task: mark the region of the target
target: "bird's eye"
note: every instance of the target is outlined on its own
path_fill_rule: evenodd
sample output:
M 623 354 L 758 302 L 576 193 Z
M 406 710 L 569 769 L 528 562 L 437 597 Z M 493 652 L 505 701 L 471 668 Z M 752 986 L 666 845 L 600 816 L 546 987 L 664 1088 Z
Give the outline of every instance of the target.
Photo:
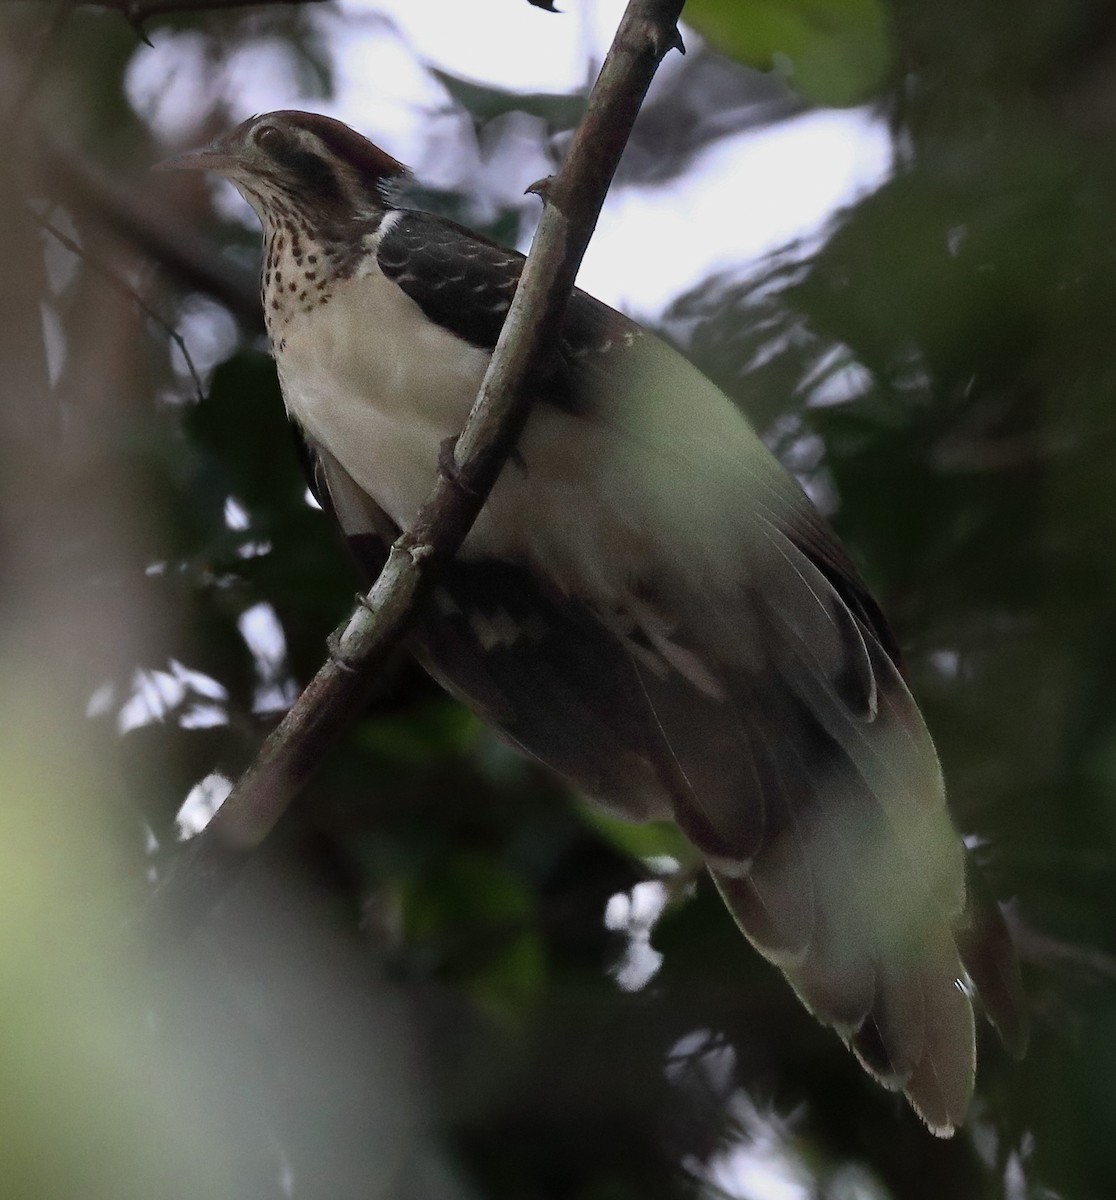
M 256 132 L 254 140 L 259 147 L 265 150 L 274 151 L 281 147 L 285 141 L 283 133 L 275 125 L 264 125 Z

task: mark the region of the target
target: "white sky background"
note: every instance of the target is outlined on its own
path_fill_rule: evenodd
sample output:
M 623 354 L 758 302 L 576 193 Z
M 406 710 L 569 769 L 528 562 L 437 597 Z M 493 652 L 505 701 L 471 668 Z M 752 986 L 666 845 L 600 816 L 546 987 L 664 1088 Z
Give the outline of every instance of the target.
M 233 56 L 225 90 L 235 118 L 278 107 L 311 107 L 345 119 L 413 168 L 420 183 L 450 189 L 466 177 L 495 203 L 516 203 L 534 215 L 539 203 L 521 196 L 523 187 L 548 171 L 548 162 L 515 161 L 524 178 L 511 178 L 498 162 L 482 162 L 461 118 L 423 63 L 483 83 L 521 91 L 572 92 L 584 87 L 590 63 L 599 65 L 620 17 L 624 0 L 564 0 L 568 11 L 556 16 L 515 0 L 342 0 L 337 11 L 320 13 L 333 60 L 335 96 L 327 103 L 300 95 L 281 43 L 262 43 Z M 885 125 L 861 109 L 814 112 L 760 131 L 724 138 L 709 145 L 682 176 L 657 186 L 615 188 L 608 199 L 578 280 L 588 291 L 636 316 L 655 319 L 676 296 L 717 270 L 744 265 L 794 239 L 816 233 L 836 210 L 881 183 L 891 166 L 891 147 Z M 128 87 L 133 102 L 170 141 L 182 140 L 212 81 L 206 80 L 199 35 L 160 33 L 153 48 L 140 48 L 129 70 Z M 671 253 L 655 245 L 664 233 L 685 238 Z M 396 22 L 397 34 L 366 17 L 382 12 Z M 669 56 L 661 71 L 669 71 L 677 56 Z

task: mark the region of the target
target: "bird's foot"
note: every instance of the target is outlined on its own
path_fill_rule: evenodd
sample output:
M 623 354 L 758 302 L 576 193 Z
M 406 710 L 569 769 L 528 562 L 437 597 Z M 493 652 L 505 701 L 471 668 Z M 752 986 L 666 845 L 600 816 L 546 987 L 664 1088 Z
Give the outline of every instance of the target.
M 347 674 L 358 674 L 358 669 L 341 649 L 341 632 L 336 630 L 327 637 L 326 642 L 329 657 L 339 670 Z
M 460 468 L 455 456 L 455 449 L 459 437 L 451 435 L 442 440 L 439 447 L 438 466 L 439 475 L 460 493 L 474 499 L 478 493 L 463 480 Z

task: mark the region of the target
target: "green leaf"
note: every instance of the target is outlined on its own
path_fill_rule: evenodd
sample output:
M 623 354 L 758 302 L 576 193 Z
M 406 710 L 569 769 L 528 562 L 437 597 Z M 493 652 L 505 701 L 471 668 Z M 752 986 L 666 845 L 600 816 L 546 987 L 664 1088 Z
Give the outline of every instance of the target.
M 510 112 L 521 112 L 540 118 L 554 128 L 569 129 L 576 125 L 585 109 L 587 97 L 580 93 L 519 93 L 496 88 L 454 75 L 440 69 L 431 67 L 430 72 L 446 90 L 454 101 L 479 121 L 488 121 Z
M 775 70 L 785 75 L 789 84 L 807 100 L 824 105 L 851 105 L 863 102 L 881 88 L 891 60 L 886 15 L 880 0 L 752 0 L 744 5 L 737 0 L 689 0 L 684 16 L 715 48 L 728 55 L 763 70 Z
M 512 1018 L 537 994 L 545 979 L 545 956 L 536 925 L 535 897 L 523 882 L 498 863 L 478 853 L 462 853 L 428 873 L 405 882 L 400 896 L 406 937 L 413 943 L 422 943 L 434 954 L 440 974 L 463 982 L 478 1007 L 495 1019 Z
M 650 859 L 669 857 L 675 859 L 683 868 L 699 862 L 698 854 L 676 826 L 668 822 L 631 823 L 610 816 L 586 800 L 580 807 L 585 821 L 609 843 L 624 854 L 643 863 Z
M 409 710 L 362 723 L 357 733 L 360 743 L 388 763 L 412 766 L 426 765 L 452 754 L 460 753 L 475 737 L 480 723 L 465 707 L 445 697 L 440 697 Z

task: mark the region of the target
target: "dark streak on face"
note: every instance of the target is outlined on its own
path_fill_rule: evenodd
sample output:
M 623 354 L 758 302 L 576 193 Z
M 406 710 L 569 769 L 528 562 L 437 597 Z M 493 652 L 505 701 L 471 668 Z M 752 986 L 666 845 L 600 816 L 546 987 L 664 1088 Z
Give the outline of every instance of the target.
M 267 154 L 279 172 L 288 179 L 298 181 L 301 203 L 311 202 L 331 207 L 343 204 L 345 197 L 339 181 L 332 167 L 322 156 L 286 141 L 267 148 Z

